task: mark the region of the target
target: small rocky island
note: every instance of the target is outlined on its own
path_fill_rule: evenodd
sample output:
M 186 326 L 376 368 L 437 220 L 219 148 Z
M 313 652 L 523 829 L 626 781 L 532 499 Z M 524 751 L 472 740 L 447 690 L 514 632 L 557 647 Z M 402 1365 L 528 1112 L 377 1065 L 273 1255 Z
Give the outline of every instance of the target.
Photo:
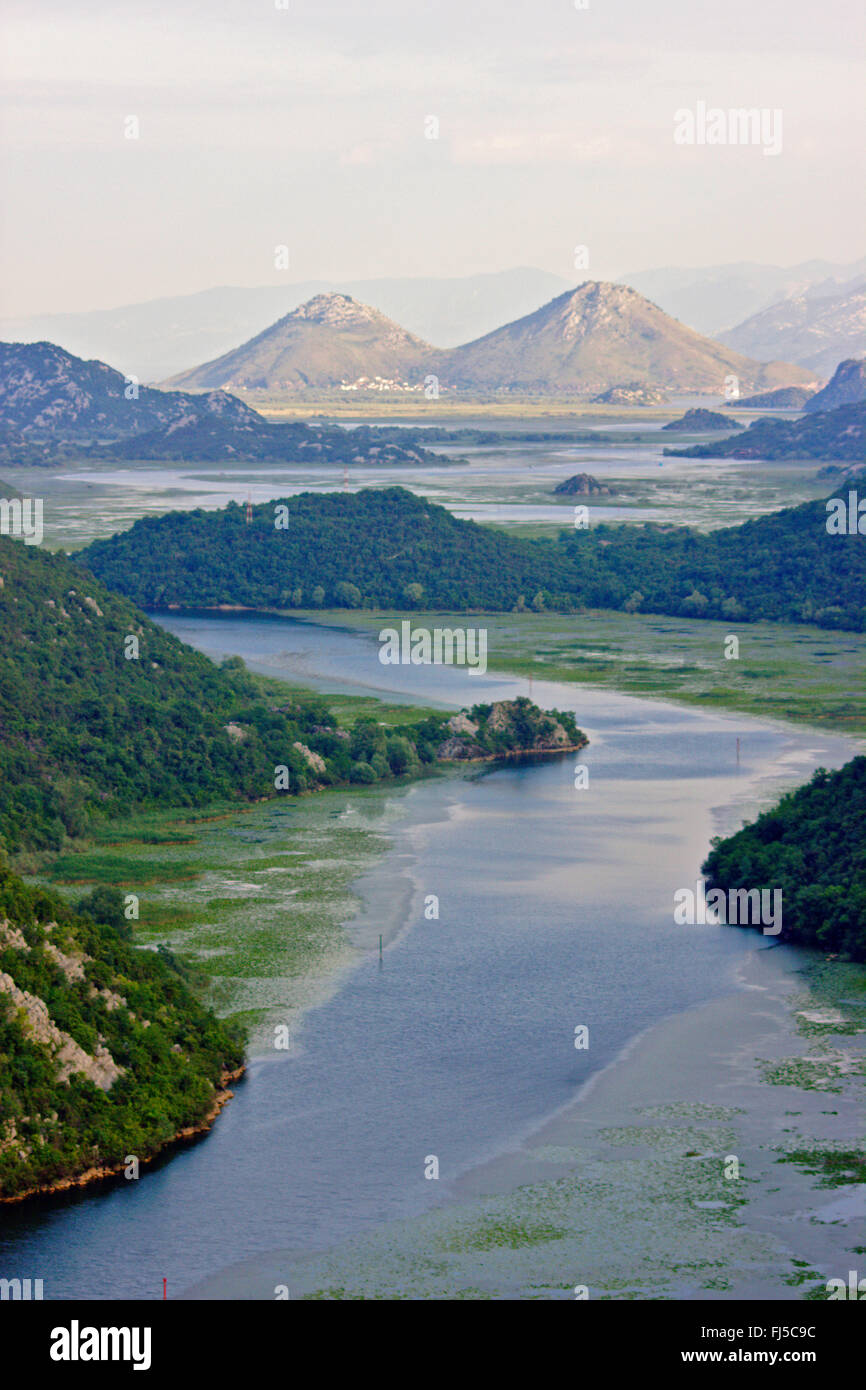
M 702 408 L 688 409 L 683 416 L 670 422 L 661 428 L 665 431 L 677 432 L 724 431 L 729 433 L 733 429 L 737 429 L 737 423 L 721 413 Z
M 588 744 L 588 738 L 576 725 L 573 715 L 556 710 L 542 711 L 524 696 L 513 700 L 500 701 L 489 705 L 476 705 L 468 712 L 462 711 L 448 719 L 443 730 L 448 735 L 437 750 L 437 759 L 442 762 L 457 761 L 488 761 L 527 754 L 544 754 L 574 751 Z
M 610 495 L 616 490 L 608 486 L 602 484 L 595 477 L 586 473 L 581 473 L 567 478 L 553 489 L 554 494 L 577 496 Z
M 661 389 L 638 382 L 632 382 L 614 386 L 590 399 L 592 404 L 611 405 L 642 406 L 667 404 L 668 398 Z

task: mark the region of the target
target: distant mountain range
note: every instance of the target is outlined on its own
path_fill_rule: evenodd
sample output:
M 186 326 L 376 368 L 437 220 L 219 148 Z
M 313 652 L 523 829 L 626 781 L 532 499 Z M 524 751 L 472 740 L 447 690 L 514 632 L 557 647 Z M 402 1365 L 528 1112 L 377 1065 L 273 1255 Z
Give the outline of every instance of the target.
M 781 362 L 763 364 L 723 347 L 675 321 L 629 286 L 589 281 L 558 296 L 534 312 L 462 346 L 444 351 L 427 345 L 377 312 L 343 295 L 320 295 L 222 358 L 174 377 L 168 384 L 193 389 L 263 390 L 278 393 L 296 390 L 363 389 L 364 382 L 381 376 L 418 389 L 427 375 L 434 375 L 443 388 L 475 393 L 563 394 L 588 396 L 620 387 L 723 393 L 726 376 L 736 376 L 741 386 L 752 390 L 813 380 L 805 369 Z
M 785 300 L 753 316 L 730 331 L 719 335 L 719 341 L 737 351 L 761 359 L 769 355 L 798 363 L 821 377 L 828 377 L 840 360 L 863 355 L 866 351 L 866 282 L 839 294 L 825 295 L 803 294 Z
M 345 281 L 316 280 L 251 288 L 219 287 L 196 293 L 90 312 L 36 315 L 0 320 L 0 337 L 13 342 L 53 341 L 77 356 L 108 361 L 148 382 L 160 381 L 229 352 L 319 293 L 346 293 L 406 326 L 408 332 L 446 348 L 484 334 L 507 320 L 526 314 L 568 287 L 567 279 L 535 268 L 522 267 L 504 271 L 450 278 L 391 278 Z
M 101 362 L 84 361 L 49 343 L 0 345 L 0 460 L 20 464 L 46 464 L 71 452 L 84 457 L 142 460 L 177 459 L 212 461 L 236 459 L 308 462 L 341 466 L 359 462 L 418 464 L 439 459 L 406 435 L 369 426 L 354 430 L 294 422 L 273 424 L 234 396 L 218 390 L 199 395 L 131 385 L 121 374 Z
M 75 355 L 110 362 L 144 382 L 160 381 L 229 353 L 320 293 L 342 293 L 371 306 L 424 341 L 446 349 L 473 341 L 509 322 L 529 314 L 569 288 L 569 282 L 559 275 L 526 266 L 505 271 L 451 278 L 389 278 L 345 281 L 315 280 L 257 287 L 222 287 L 107 310 L 22 316 L 0 320 L 0 337 L 11 342 L 52 341 Z M 694 268 L 669 267 L 620 275 L 616 280 L 634 288 L 671 316 L 708 337 L 733 331 L 748 319 L 790 297 L 833 297 L 852 291 L 866 278 L 866 261 L 846 263 L 812 260 L 788 268 L 751 262 Z M 781 341 L 764 354 L 737 349 L 768 360 L 794 360 Z M 827 376 L 835 362 L 859 349 L 842 344 L 822 374 Z
M 467 389 L 514 389 L 543 393 L 563 391 L 601 393 L 620 384 L 638 382 L 658 389 L 723 392 L 726 376 L 736 375 L 741 384 L 753 389 L 803 381 L 808 373 L 783 363 L 762 364 L 725 349 L 675 320 L 631 287 L 611 283 L 589 281 L 551 301 L 536 312 L 449 353 L 441 368 L 445 379 Z
M 618 281 L 630 285 L 648 297 L 665 311 L 703 333 L 715 337 L 732 330 L 744 321 L 784 300 L 799 296 L 821 297 L 841 294 L 854 287 L 854 282 L 866 278 L 866 257 L 858 261 L 847 263 L 812 260 L 788 267 L 746 262 L 692 268 L 670 267 L 625 274 L 617 277 Z M 780 346 L 769 353 L 770 358 L 787 358 Z M 836 360 L 847 354 L 841 351 Z

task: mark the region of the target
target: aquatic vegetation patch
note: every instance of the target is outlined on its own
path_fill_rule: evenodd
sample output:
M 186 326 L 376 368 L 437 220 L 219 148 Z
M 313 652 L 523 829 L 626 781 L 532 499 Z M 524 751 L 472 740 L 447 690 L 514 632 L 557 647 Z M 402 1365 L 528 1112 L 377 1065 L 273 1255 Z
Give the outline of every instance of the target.
M 791 1150 L 778 1158 L 776 1162 L 794 1164 L 819 1180 L 819 1188 L 834 1188 L 866 1183 L 866 1151 L 861 1150 L 825 1148 Z

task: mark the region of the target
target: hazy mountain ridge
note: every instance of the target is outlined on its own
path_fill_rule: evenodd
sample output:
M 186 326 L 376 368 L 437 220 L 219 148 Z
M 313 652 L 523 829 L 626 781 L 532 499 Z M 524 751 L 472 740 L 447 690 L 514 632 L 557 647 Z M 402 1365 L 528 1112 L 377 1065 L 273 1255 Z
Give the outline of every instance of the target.
M 768 355 L 781 357 L 811 369 L 821 377 L 830 376 L 839 360 L 863 355 L 866 350 L 866 285 L 839 295 L 818 296 L 803 294 L 789 298 L 755 315 L 719 336 L 719 341 L 739 352 L 761 358 Z
M 199 292 L 89 312 L 21 316 L 0 321 L 0 338 L 18 341 L 50 340 L 81 357 L 111 362 L 147 381 L 159 381 L 219 358 L 259 334 L 315 295 L 329 292 L 347 294 L 374 307 L 424 340 L 450 347 L 480 335 L 511 318 L 528 313 L 568 286 L 565 278 L 530 266 L 459 277 L 402 277 L 340 281 L 321 279 L 258 287 L 217 287 Z
M 866 257 L 851 263 L 838 263 L 815 259 L 786 268 L 752 261 L 703 267 L 665 267 L 619 275 L 616 281 L 631 285 L 673 316 L 714 338 L 732 330 L 745 320 L 793 296 L 804 295 L 841 294 L 853 288 L 853 282 L 866 275 Z M 773 356 L 785 355 L 776 351 Z
M 736 375 L 741 383 L 752 389 L 806 380 L 807 372 L 781 362 L 759 363 L 729 350 L 675 320 L 631 287 L 607 282 L 587 281 L 526 317 L 451 352 L 440 361 L 439 370 L 444 380 L 467 389 L 517 389 L 533 392 L 572 391 L 593 394 L 629 381 L 660 389 L 722 392 L 726 376 Z
M 793 386 L 780 388 L 728 402 L 729 408 L 742 409 L 746 408 L 757 409 L 786 409 L 803 410 L 816 393 L 816 388 Z
M 0 427 L 27 435 L 31 440 L 85 439 L 118 439 L 157 429 L 172 430 L 209 417 L 240 428 L 248 428 L 262 418 L 236 398 L 219 391 L 203 395 L 164 391 L 136 384 L 103 362 L 82 360 L 51 343 L 21 344 L 0 342 Z

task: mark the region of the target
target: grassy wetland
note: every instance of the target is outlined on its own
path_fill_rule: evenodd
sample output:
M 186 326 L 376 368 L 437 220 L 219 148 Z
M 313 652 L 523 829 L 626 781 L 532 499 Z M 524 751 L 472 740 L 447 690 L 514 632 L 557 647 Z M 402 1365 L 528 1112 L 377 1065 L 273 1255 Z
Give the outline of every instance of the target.
M 733 624 L 671 617 L 591 611 L 571 616 L 543 614 L 479 615 L 488 632 L 489 668 L 523 677 L 604 688 L 649 698 L 670 699 L 697 706 L 790 721 L 859 736 L 866 734 L 866 650 L 859 634 L 817 630 L 813 627 L 771 623 Z M 344 610 L 291 615 L 313 622 L 373 634 L 404 616 L 385 613 L 373 615 Z M 466 615 L 416 614 L 412 615 L 413 624 L 451 626 L 464 622 Z M 725 659 L 725 645 L 729 632 L 739 639 L 738 657 Z
M 93 889 L 107 885 L 138 896 L 140 916 L 133 929 L 137 945 L 153 949 L 160 945 L 172 952 L 190 984 L 219 1015 L 238 1017 L 247 1027 L 253 1052 L 272 1042 L 272 1023 L 291 1023 L 296 1011 L 327 991 L 355 954 L 344 927 L 360 905 L 350 886 L 387 847 L 387 826 L 406 785 L 398 782 L 383 788 L 328 789 L 306 797 L 280 798 L 240 809 L 236 802 L 195 809 L 153 811 L 104 826 L 96 836 L 41 864 L 33 863 L 36 878 L 75 903 Z M 395 728 L 428 712 L 412 705 L 387 705 L 368 697 L 332 696 L 330 704 L 343 727 L 371 714 Z M 299 689 L 266 677 L 255 678 L 266 693 L 288 695 Z

